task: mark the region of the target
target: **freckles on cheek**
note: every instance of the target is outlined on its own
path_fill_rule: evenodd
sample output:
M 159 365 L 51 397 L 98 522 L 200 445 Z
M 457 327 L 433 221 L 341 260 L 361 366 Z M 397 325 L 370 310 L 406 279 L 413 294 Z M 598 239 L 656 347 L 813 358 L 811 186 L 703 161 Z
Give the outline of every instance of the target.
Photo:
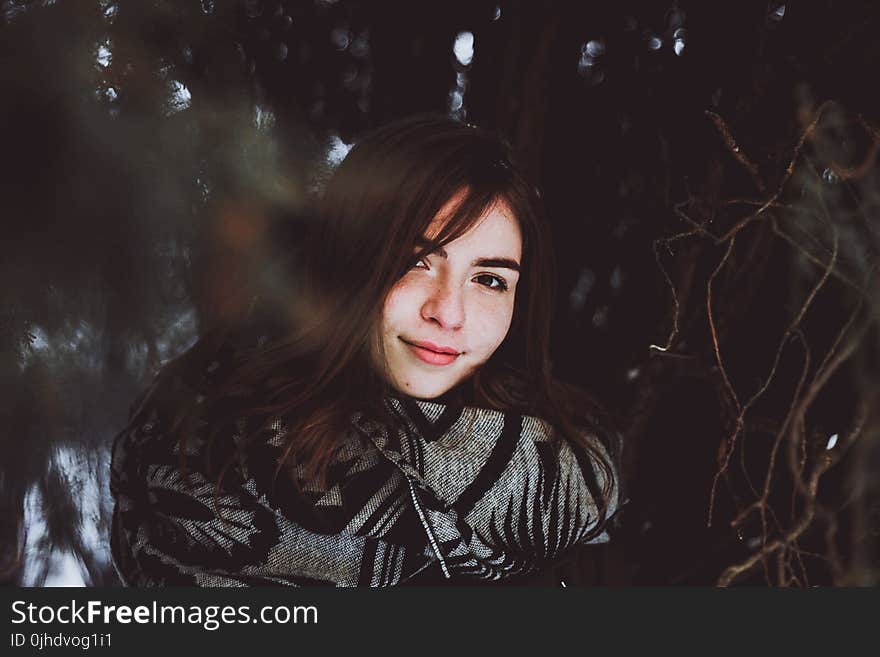
M 495 347 L 499 346 L 506 336 L 512 321 L 513 309 L 513 304 L 509 303 L 503 305 L 497 304 L 487 310 L 485 314 L 486 322 L 482 334 L 486 336 L 486 342 L 491 344 Z
M 393 332 L 393 326 L 396 320 L 395 313 L 395 309 L 397 306 L 395 300 L 395 293 L 393 289 L 388 295 L 383 306 L 380 319 L 381 323 L 381 331 L 383 335 L 387 335 Z
M 413 306 L 412 294 L 412 290 L 400 280 L 391 290 L 386 297 L 382 312 L 382 317 L 383 325 L 389 325 L 399 321 L 402 315 L 406 315 L 408 309 Z

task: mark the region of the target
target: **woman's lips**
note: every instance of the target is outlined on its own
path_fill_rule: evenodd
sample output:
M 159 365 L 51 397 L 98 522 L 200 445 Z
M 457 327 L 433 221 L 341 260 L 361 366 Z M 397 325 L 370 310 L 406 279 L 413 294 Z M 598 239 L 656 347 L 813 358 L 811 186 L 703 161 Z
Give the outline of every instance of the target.
M 404 343 L 416 357 L 429 364 L 441 366 L 450 364 L 457 359 L 460 353 L 445 347 L 439 347 L 430 343 L 414 343 L 401 339 Z

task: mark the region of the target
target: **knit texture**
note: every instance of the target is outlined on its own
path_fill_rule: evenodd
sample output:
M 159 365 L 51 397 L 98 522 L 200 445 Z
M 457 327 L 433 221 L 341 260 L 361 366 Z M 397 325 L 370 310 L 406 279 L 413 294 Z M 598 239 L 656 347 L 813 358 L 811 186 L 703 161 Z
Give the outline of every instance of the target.
M 180 447 L 166 433 L 168 418 L 148 404 L 140 408 L 136 420 L 117 436 L 113 446 L 111 488 L 115 501 L 111 539 L 113 562 L 122 581 L 129 586 L 201 585 L 208 586 L 286 585 L 385 586 L 407 583 L 433 564 L 448 578 L 495 581 L 540 571 L 576 544 L 605 542 L 609 538 L 598 518 L 596 496 L 604 483 L 601 471 L 582 448 L 563 441 L 558 451 L 551 443 L 551 428 L 535 417 L 403 398 L 389 398 L 386 402 L 400 427 L 393 432 L 357 413 L 330 468 L 327 487 L 305 486 L 300 491 L 285 470 L 277 471 L 289 427 L 279 418 L 263 439 L 236 450 L 247 427 L 243 420 L 227 439 L 210 448 L 237 455 L 216 496 L 215 478 L 206 474 L 200 439 L 185 444 L 188 482 L 180 472 Z M 618 486 L 614 480 L 609 519 L 617 509 Z

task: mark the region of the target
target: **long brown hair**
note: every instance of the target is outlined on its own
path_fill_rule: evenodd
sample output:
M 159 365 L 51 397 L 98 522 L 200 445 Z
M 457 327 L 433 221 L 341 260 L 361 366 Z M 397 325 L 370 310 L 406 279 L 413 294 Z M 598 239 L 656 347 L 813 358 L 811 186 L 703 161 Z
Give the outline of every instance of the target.
M 547 224 L 536 189 L 528 183 L 505 141 L 492 133 L 443 116 L 423 115 L 394 122 L 365 136 L 354 147 L 326 184 L 299 274 L 301 284 L 294 299 L 262 299 L 261 308 L 286 308 L 269 340 L 259 345 L 241 343 L 231 351 L 231 366 L 221 383 L 203 392 L 197 402 L 174 394 L 177 411 L 172 430 L 185 442 L 202 422 L 212 440 L 228 426 L 229 412 L 256 420 L 243 445 L 259 436 L 277 418 L 284 417 L 288 428 L 282 462 L 298 484 L 309 479 L 324 483 L 328 466 L 354 412 L 361 412 L 378 421 L 394 424 L 384 400 L 395 393 L 373 363 L 371 349 L 385 299 L 393 286 L 424 252 L 446 244 L 465 234 L 494 203 L 504 201 L 519 223 L 523 244 L 520 283 L 517 287 L 513 319 L 507 336 L 488 362 L 456 390 L 467 405 L 538 416 L 555 428 L 554 437 L 581 446 L 599 467 L 604 485 L 599 487 L 594 473 L 585 473 L 604 517 L 615 479 L 613 432 L 607 430 L 597 406 L 584 393 L 553 378 L 549 353 L 554 271 Z M 221 344 L 230 344 L 234 329 L 227 327 L 207 333 L 188 353 L 164 369 L 170 373 L 210 362 Z M 426 248 L 422 241 L 428 226 L 449 199 L 462 192 L 461 199 L 438 235 Z M 607 451 L 603 452 L 585 434 L 599 437 Z M 227 458 L 220 475 L 232 464 Z

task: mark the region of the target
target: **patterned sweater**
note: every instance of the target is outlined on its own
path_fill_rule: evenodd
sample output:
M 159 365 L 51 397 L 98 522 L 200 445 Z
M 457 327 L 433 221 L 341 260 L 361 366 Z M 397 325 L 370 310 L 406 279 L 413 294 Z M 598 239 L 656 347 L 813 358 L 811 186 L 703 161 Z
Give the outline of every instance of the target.
M 356 413 L 329 470 L 327 488 L 305 485 L 301 489 L 277 466 L 289 429 L 282 419 L 275 421 L 267 435 L 244 450 L 235 449 L 247 427 L 243 421 L 210 448 L 238 456 L 219 488 L 205 472 L 201 439 L 186 442 L 184 458 L 190 476 L 186 481 L 180 471 L 180 448 L 167 434 L 170 418 L 147 400 L 134 420 L 114 441 L 110 487 L 115 500 L 111 538 L 112 560 L 124 584 L 131 586 L 197 585 L 208 586 L 279 585 L 384 586 L 418 582 L 418 575 L 439 570 L 444 578 L 473 583 L 508 580 L 544 570 L 578 544 L 607 542 L 606 524 L 598 524 L 596 498 L 604 482 L 601 473 L 583 449 L 564 442 L 558 450 L 552 448 L 549 425 L 534 417 L 411 399 L 388 398 L 387 403 L 401 429 L 392 432 Z M 616 476 L 609 519 L 619 506 Z

